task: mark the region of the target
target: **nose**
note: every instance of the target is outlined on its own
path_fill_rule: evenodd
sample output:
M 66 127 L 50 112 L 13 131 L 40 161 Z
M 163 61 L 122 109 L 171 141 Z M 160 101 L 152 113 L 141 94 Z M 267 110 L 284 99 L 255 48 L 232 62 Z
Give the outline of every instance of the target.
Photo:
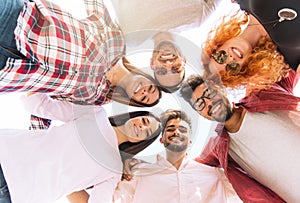
M 231 62 L 236 60 L 236 58 L 230 54 L 229 54 L 225 62 L 227 63 L 225 64 L 227 64 Z
M 173 135 L 179 135 L 180 133 L 179 129 L 176 129 L 173 133 Z
M 147 132 L 147 131 L 149 127 L 149 125 L 147 124 L 143 124 L 141 120 L 138 126 L 140 130 L 141 133 L 146 132 Z
M 148 88 L 149 90 L 149 86 L 145 86 L 143 87 L 136 93 L 135 94 L 139 96 L 147 96 L 149 93 Z
M 205 102 L 205 104 L 206 104 L 204 109 L 210 109 L 212 106 L 212 99 L 206 98 L 204 98 Z
M 173 66 L 173 61 L 167 60 L 167 62 L 166 60 L 164 64 L 167 69 L 171 69 Z

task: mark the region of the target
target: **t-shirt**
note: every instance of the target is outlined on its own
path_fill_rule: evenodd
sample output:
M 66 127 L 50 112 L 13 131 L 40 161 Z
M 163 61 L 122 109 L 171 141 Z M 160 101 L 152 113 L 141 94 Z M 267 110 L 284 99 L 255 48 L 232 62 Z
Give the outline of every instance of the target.
M 288 202 L 300 202 L 300 194 L 298 190 L 300 187 L 300 175 L 299 177 L 300 163 L 298 160 L 298 156 L 300 152 L 300 113 L 293 111 L 269 111 L 262 113 L 253 113 L 247 112 L 241 127 L 239 131 L 235 133 L 230 133 L 230 137 L 231 137 L 229 154 L 247 173 L 259 182 L 272 190 Z
M 300 63 L 300 39 L 299 35 L 300 29 L 300 16 L 299 18 L 300 10 L 300 1 L 296 0 L 237 0 L 240 5 L 241 9 L 251 14 L 258 19 L 261 24 L 262 24 L 269 34 L 271 38 L 278 47 L 280 51 L 284 56 L 288 64 L 295 70 Z M 295 19 L 291 20 L 285 20 L 279 23 L 277 23 L 279 19 L 278 12 L 284 8 L 289 8 L 294 10 L 298 15 Z

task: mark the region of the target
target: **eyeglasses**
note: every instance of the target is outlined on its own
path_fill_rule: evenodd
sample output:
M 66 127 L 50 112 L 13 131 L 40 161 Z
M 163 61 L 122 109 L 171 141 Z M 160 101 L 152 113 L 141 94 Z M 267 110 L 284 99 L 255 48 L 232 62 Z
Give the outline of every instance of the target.
M 168 69 L 164 67 L 160 67 L 156 66 L 154 68 L 156 74 L 159 75 L 166 75 L 168 73 Z M 179 68 L 177 67 L 173 67 L 171 68 L 171 72 L 172 74 L 176 74 L 180 73 L 180 66 Z
M 193 108 L 197 111 L 201 111 L 205 108 L 206 104 L 205 100 L 204 99 L 204 98 L 211 99 L 215 97 L 218 93 L 219 92 L 215 89 L 207 88 L 203 93 L 201 97 L 197 98 L 197 100 L 192 104 Z
M 228 57 L 228 55 L 226 51 L 222 50 L 218 51 L 214 50 L 212 54 L 213 59 L 219 64 L 224 64 L 226 61 Z M 230 71 L 232 75 L 236 75 L 240 72 L 242 68 L 240 64 L 234 61 L 227 64 L 226 65 L 226 71 Z

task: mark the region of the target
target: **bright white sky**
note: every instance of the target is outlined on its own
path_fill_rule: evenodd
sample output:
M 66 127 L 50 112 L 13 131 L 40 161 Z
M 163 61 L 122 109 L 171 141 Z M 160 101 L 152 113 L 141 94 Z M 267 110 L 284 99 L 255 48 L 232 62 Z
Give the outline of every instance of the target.
M 212 123 L 200 117 L 180 98 L 176 95 L 164 94 L 161 101 L 156 107 L 141 110 L 149 110 L 158 114 L 165 110 L 170 108 L 177 109 L 183 109 L 192 117 L 193 123 L 193 135 L 194 137 L 193 144 L 188 154 L 192 157 L 197 156 L 201 151 L 208 137 L 209 136 L 213 135 L 213 128 Z M 23 110 L 22 105 L 19 101 L 19 96 L 25 93 L 8 93 L 10 94 L 1 95 L 0 104 L 0 112 L 2 113 L 0 117 L 0 128 L 9 128 L 28 129 L 29 119 L 29 114 Z M 195 43 L 196 45 L 200 47 L 205 38 L 205 34 L 208 32 L 211 25 L 217 17 L 222 15 L 225 11 L 229 9 L 228 4 L 230 0 L 224 0 L 213 16 L 199 28 L 181 33 L 184 36 Z M 84 6 L 81 0 L 51 0 L 64 8 L 67 9 L 73 13 L 78 17 L 83 17 L 85 12 L 81 10 Z M 115 103 L 105 106 L 109 115 L 119 114 L 123 111 L 140 110 L 139 108 L 129 107 Z M 162 145 L 158 142 L 152 145 L 145 152 L 141 154 L 141 158 L 145 158 L 145 155 L 153 155 L 163 151 Z M 140 64 L 145 66 L 144 61 L 149 62 L 149 52 L 148 55 L 138 57 L 133 54 L 132 58 L 138 58 L 141 60 L 135 60 L 136 65 Z M 191 73 L 200 71 L 195 69 L 195 67 L 188 67 L 191 71 Z M 63 198 L 55 203 L 61 203 L 68 202 Z

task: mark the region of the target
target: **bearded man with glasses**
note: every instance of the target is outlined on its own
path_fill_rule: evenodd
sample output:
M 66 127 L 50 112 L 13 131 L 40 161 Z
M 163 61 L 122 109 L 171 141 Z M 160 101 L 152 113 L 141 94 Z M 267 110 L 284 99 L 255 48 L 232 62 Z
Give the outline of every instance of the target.
M 218 136 L 212 136 L 204 150 L 196 160 L 201 163 L 224 168 L 225 173 L 239 196 L 245 202 L 267 202 L 271 203 L 288 202 L 300 202 L 300 196 L 298 190 L 300 187 L 300 175 L 299 177 L 300 164 L 297 160 L 300 152 L 300 109 L 299 111 L 300 98 L 293 95 L 293 90 L 298 81 L 299 77 L 292 69 L 288 77 L 266 89 L 253 91 L 233 106 L 226 97 L 225 91 L 211 82 L 206 83 L 201 76 L 197 75 L 190 76 L 183 84 L 180 91 L 183 98 L 201 115 L 210 120 L 218 121 L 219 124 L 216 129 Z

